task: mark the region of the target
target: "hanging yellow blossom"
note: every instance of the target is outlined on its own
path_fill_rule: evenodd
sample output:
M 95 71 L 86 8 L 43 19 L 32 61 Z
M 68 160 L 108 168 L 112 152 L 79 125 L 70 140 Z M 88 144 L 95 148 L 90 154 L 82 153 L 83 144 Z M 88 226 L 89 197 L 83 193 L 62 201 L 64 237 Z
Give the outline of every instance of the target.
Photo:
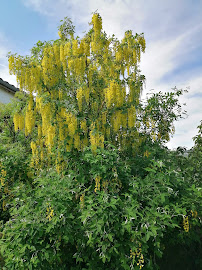
M 106 191 L 108 187 L 109 183 L 106 179 L 104 182 L 103 180 L 102 186 L 103 190 L 105 190 Z
M 136 118 L 136 111 L 135 106 L 131 106 L 128 110 L 128 127 L 130 128 L 134 127 Z
M 74 137 L 74 147 L 79 150 L 80 150 L 80 138 L 79 134 L 75 134 Z
M 100 176 L 97 176 L 95 179 L 95 189 L 94 190 L 95 192 L 100 191 L 100 180 L 101 180 Z
M 77 40 L 73 40 L 72 45 L 72 52 L 74 56 L 77 56 L 78 54 L 78 41 Z
M 151 153 L 147 150 L 144 152 L 144 157 L 147 157 L 148 158 Z
M 77 99 L 78 103 L 79 111 L 82 111 L 82 102 L 83 92 L 82 88 L 78 88 L 80 89 L 77 89 Z
M 96 40 L 98 39 L 100 32 L 102 28 L 102 20 L 99 14 L 95 13 L 94 12 L 92 19 L 93 26 L 95 39 Z
M 192 217 L 195 218 L 196 218 L 198 214 L 196 210 L 195 211 L 191 210 Z
M 35 142 L 32 141 L 31 144 L 32 154 L 35 155 L 36 153 L 37 146 Z
M 52 147 L 54 138 L 55 136 L 55 127 L 51 125 L 52 126 L 49 126 L 47 134 L 47 144 L 49 147 L 50 149 Z
M 189 230 L 189 223 L 188 216 L 186 216 L 184 217 L 183 215 L 183 225 L 185 232 L 188 232 Z
M 90 43 L 86 41 L 84 43 L 84 52 L 86 56 L 90 56 Z
M 10 75 L 12 75 L 14 71 L 14 65 L 15 67 L 14 62 L 14 57 L 12 54 L 9 58 L 9 71 Z
M 82 119 L 84 120 L 81 120 L 80 124 L 81 128 L 83 131 L 83 132 L 87 132 L 87 124 L 86 119 Z
M 136 265 L 140 267 L 138 268 L 141 269 L 144 267 L 144 257 L 142 253 L 141 245 L 139 242 L 139 247 L 134 250 L 131 249 L 130 252 L 130 257 L 133 261 L 133 263 L 136 262 Z
M 6 171 L 2 166 L 1 164 L 0 169 L 1 167 L 0 173 L 0 177 L 1 185 L 4 186 L 5 184 L 6 175 L 7 175 Z
M 80 208 L 83 209 L 85 205 L 84 200 L 85 196 L 84 192 L 80 197 Z
M 64 47 L 64 56 L 70 56 L 71 54 L 71 43 L 69 42 L 67 42 Z
M 31 133 L 33 128 L 35 124 L 35 116 L 33 110 L 27 110 L 25 116 L 25 134 L 26 136 Z

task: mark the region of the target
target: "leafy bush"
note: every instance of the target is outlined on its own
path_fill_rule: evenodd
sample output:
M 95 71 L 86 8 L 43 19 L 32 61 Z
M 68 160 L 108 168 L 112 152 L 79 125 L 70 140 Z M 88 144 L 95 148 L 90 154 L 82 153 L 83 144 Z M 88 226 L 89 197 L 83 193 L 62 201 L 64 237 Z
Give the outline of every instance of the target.
M 95 183 L 89 184 L 83 174 L 69 169 L 65 174 L 59 174 L 51 168 L 48 172 L 42 172 L 34 182 L 34 189 L 25 192 L 25 184 L 22 183 L 16 186 L 14 190 L 16 197 L 12 203 L 10 220 L 5 224 L 1 244 L 1 251 L 5 259 L 5 269 L 138 269 L 145 264 L 145 269 L 158 269 L 153 257 L 161 257 L 165 248 L 164 237 L 172 234 L 187 238 L 183 226 L 183 219 L 188 213 L 190 199 L 198 202 L 199 192 L 194 186 L 188 187 L 181 174 L 165 167 L 162 161 L 154 161 L 150 167 L 144 168 L 148 175 L 143 178 L 135 177 L 130 174 L 130 168 L 126 169 L 127 181 L 127 187 L 122 191 L 119 187 L 118 179 L 125 169 L 125 165 L 119 166 L 121 163 L 119 154 L 113 147 L 109 146 L 110 151 L 100 149 L 95 157 L 88 148 L 83 152 L 81 160 L 86 161 L 86 175 L 93 180 L 98 172 L 103 170 L 107 175 L 108 183 L 104 180 L 100 182 L 101 188 L 95 192 Z M 198 224 L 197 217 L 192 217 L 189 213 L 189 227 Z M 118 164 L 120 172 L 110 166 Z

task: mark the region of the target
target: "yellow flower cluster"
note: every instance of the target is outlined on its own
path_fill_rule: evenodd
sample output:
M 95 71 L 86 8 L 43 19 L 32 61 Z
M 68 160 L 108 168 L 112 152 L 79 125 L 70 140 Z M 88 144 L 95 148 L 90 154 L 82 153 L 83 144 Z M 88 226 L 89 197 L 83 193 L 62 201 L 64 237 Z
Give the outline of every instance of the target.
M 116 82 L 112 81 L 111 81 L 108 88 L 105 89 L 105 99 L 107 108 L 111 107 L 114 103 L 116 95 L 116 92 L 117 86 Z
M 73 144 L 73 140 L 74 139 L 70 138 L 67 143 L 66 147 L 66 151 L 69 152 L 71 151 Z
M 85 72 L 86 62 L 84 57 L 81 57 L 76 59 L 73 61 L 74 66 L 73 64 L 73 68 L 75 69 L 73 69 L 76 75 L 79 76 L 83 76 Z
M 115 54 L 116 60 L 116 61 L 121 62 L 122 61 L 124 57 L 123 56 L 123 51 L 121 47 L 118 47 Z
M 80 124 L 81 128 L 85 134 L 87 131 L 87 124 L 86 119 L 84 119 L 80 121 Z
M 156 133 L 152 131 L 151 134 L 151 136 L 154 142 L 155 141 L 157 140 L 157 136 L 159 135 L 154 134 Z
M 90 141 L 92 149 L 92 150 L 95 154 L 97 147 L 105 148 L 104 147 L 104 135 L 101 133 L 95 130 L 95 124 L 93 124 L 95 123 L 91 124 L 90 133 Z
M 35 73 L 35 68 L 32 66 L 31 68 L 26 70 L 25 73 L 24 78 L 22 82 L 21 83 L 19 78 L 19 82 L 23 85 L 24 85 L 24 88 L 31 93 L 34 91 L 35 85 L 34 75 Z
M 80 208 L 83 209 L 85 204 L 84 202 L 85 194 L 83 193 L 80 197 Z
M 83 94 L 83 90 L 81 87 L 77 89 L 77 95 L 76 95 L 78 103 L 79 111 L 82 111 L 82 104 Z
M 60 141 L 64 141 L 65 137 L 65 128 L 63 123 L 61 122 L 58 123 L 59 129 L 59 139 Z
M 47 214 L 47 218 L 50 222 L 51 220 L 54 215 L 54 211 L 52 207 L 48 205 L 50 204 L 47 203 L 48 206 L 47 207 L 46 216 Z
M 61 39 L 63 37 L 61 31 L 58 31 L 58 34 Z
M 132 107 L 128 108 L 128 126 L 129 128 L 133 128 L 135 124 L 136 116 L 136 111 L 135 106 L 130 106 Z
M 60 77 L 60 69 L 59 67 L 61 66 L 60 57 L 60 46 L 57 44 L 52 45 L 54 46 L 49 46 L 44 49 L 44 53 L 42 61 L 42 71 L 44 83 L 49 87 L 51 87 L 56 84 Z M 54 64 L 53 66 L 53 63 L 56 63 L 56 65 Z
M 66 115 L 66 119 L 68 126 L 68 130 L 70 137 L 74 138 L 73 137 L 76 132 L 77 128 L 77 119 L 75 115 L 71 113 L 67 113 Z
M 78 133 L 77 132 L 74 136 L 74 147 L 78 150 L 80 150 L 81 144 L 81 142 L 80 137 Z
M 78 48 L 78 41 L 77 40 L 73 40 L 72 45 L 72 50 L 73 56 L 78 56 L 78 51 L 79 53 Z
M 51 58 L 49 59 L 54 58 L 55 61 L 58 66 L 60 65 L 60 48 L 59 44 L 57 44 L 55 43 L 52 48 L 50 45 L 47 49 L 48 55 L 48 57 Z
M 138 39 L 138 43 L 139 43 L 141 47 L 141 50 L 144 54 L 146 46 L 146 42 L 143 36 L 139 36 Z
M 7 175 L 6 171 L 0 163 L 0 177 L 1 185 L 4 186 L 5 184 L 6 175 Z
M 191 210 L 191 214 L 193 218 L 196 218 L 198 214 L 196 210 L 195 211 Z
M 9 58 L 9 71 L 10 75 L 14 74 L 14 68 L 15 66 L 14 61 L 14 57 L 12 54 Z
M 5 196 L 2 203 L 2 208 L 4 212 L 6 209 L 6 204 L 12 197 L 13 199 L 13 196 L 10 191 L 8 187 L 9 187 L 7 180 L 6 182 L 7 174 L 7 173 L 3 164 L 0 161 L 0 181 L 2 188 L 2 192 L 3 192 Z
M 122 114 L 120 110 L 117 111 L 116 110 L 112 116 L 112 122 L 111 120 L 112 124 L 112 127 L 115 132 L 117 132 L 120 128 L 122 124 Z
M 33 110 L 30 110 L 28 108 L 25 114 L 25 134 L 26 136 L 31 133 L 33 128 L 35 125 L 35 115 Z
M 139 244 L 139 248 L 136 248 L 135 251 L 130 250 L 130 258 L 134 259 L 132 260 L 136 262 L 137 266 L 139 266 L 139 269 L 142 269 L 144 265 L 144 259 L 141 248 L 141 244 Z
M 31 144 L 32 153 L 32 157 L 30 166 L 33 167 L 34 167 L 34 165 L 38 166 L 39 164 L 39 151 L 37 147 L 37 144 L 36 143 L 32 141 Z
M 150 122 L 148 121 L 146 121 L 146 127 L 149 128 L 150 128 Z
M 42 126 L 40 125 L 38 125 L 38 138 L 41 139 L 42 137 Z
M 41 140 L 43 135 L 43 137 L 45 144 L 48 148 L 49 152 L 50 152 L 52 147 L 54 143 L 54 138 L 56 134 L 56 126 L 52 123 L 53 119 L 52 118 L 54 111 L 54 107 L 49 103 L 43 104 L 42 98 L 36 98 L 36 109 L 40 112 L 42 120 L 42 126 L 40 125 L 38 125 L 38 138 L 41 143 L 43 142 Z M 59 130 L 60 138 L 62 137 L 62 133 L 63 129 L 59 126 Z M 41 152 L 41 161 L 43 158 L 43 152 Z
M 64 166 L 64 162 L 62 158 L 61 157 L 60 153 L 59 152 L 55 162 L 56 167 L 56 171 L 59 173 L 61 173 L 63 170 Z
M 149 157 L 151 153 L 147 150 L 144 152 L 144 157 L 148 157 L 147 158 Z
M 61 168 L 60 163 L 59 165 L 57 158 L 56 160 L 56 170 L 58 174 L 61 172 Z
M 91 51 L 94 53 L 100 54 L 101 53 L 102 45 L 101 41 L 98 39 L 96 41 L 92 41 L 91 44 Z
M 39 107 L 40 107 L 40 111 L 42 119 L 42 132 L 43 136 L 46 136 L 47 135 L 47 131 L 49 128 L 49 127 L 51 124 L 52 115 L 53 109 L 51 105 L 51 103 L 48 103 L 43 105 L 42 100 L 40 100 Z
M 98 175 L 95 179 L 95 189 L 94 190 L 95 192 L 100 191 L 100 183 L 101 177 L 99 176 Z
M 59 139 L 60 141 L 64 141 L 66 139 L 67 135 L 70 137 L 67 141 L 66 149 L 67 151 L 71 151 L 73 144 L 75 148 L 79 150 L 83 148 L 84 146 L 88 144 L 87 136 L 83 139 L 80 138 L 79 130 L 78 129 L 78 125 L 79 123 L 76 116 L 71 112 L 66 112 L 66 108 L 62 108 L 57 117 L 57 124 L 59 132 Z M 87 131 L 86 120 L 82 120 L 80 121 L 81 129 L 82 127 L 84 133 L 88 132 Z M 55 132 L 56 130 L 56 125 L 55 127 Z
M 65 43 L 64 48 L 64 56 L 70 56 L 71 54 L 71 44 L 72 43 L 69 42 Z
M 183 225 L 185 232 L 188 232 L 189 230 L 189 223 L 188 216 L 186 216 L 184 217 L 183 215 Z
M 92 17 L 93 28 L 94 30 L 95 38 L 96 40 L 99 36 L 100 32 L 102 29 L 102 19 L 99 14 L 95 13 L 94 13 Z
M 107 122 L 107 111 L 103 111 L 105 112 L 102 112 L 100 121 L 101 121 L 103 129 L 105 125 Z
M 105 181 L 102 182 L 102 187 L 104 191 L 106 191 L 108 187 L 109 183 L 106 179 Z
M 17 114 L 19 113 L 15 114 L 13 119 L 15 132 L 19 131 L 18 130 L 18 129 L 21 130 L 24 128 L 24 116 L 21 114 Z
M 127 68 L 128 77 L 133 71 L 131 67 L 136 65 L 140 60 L 141 51 L 145 53 L 145 46 L 146 48 L 145 40 L 143 36 L 139 36 L 136 38 L 132 35 L 132 31 L 127 31 L 126 33 L 125 31 L 125 36 L 122 41 L 121 43 L 117 42 L 115 48 L 115 57 L 122 75 L 123 77 L 125 74 L 125 68 Z
M 49 147 L 49 151 L 50 150 L 54 143 L 55 131 L 55 127 L 51 125 L 50 125 L 47 132 L 47 142 L 46 140 L 47 146 Z
M 122 87 L 113 80 L 112 80 L 109 85 L 109 87 L 105 89 L 105 100 L 107 108 L 109 108 L 113 105 L 117 107 L 121 107 L 124 103 L 126 95 L 126 91 L 125 87 Z
M 103 47 L 103 45 L 100 38 L 102 27 L 102 19 L 99 14 L 95 13 L 92 18 L 92 21 L 94 33 L 92 38 L 94 38 L 91 41 L 91 52 L 95 53 L 100 54 Z
M 40 88 L 39 85 L 41 78 L 41 67 L 35 63 L 31 61 L 30 60 L 29 67 L 28 67 L 23 64 L 23 58 L 19 56 L 20 57 L 18 57 L 11 55 L 9 58 L 9 68 L 10 74 L 15 74 L 16 76 L 16 78 L 21 90 L 24 88 L 25 89 L 30 93 L 31 93 L 35 90 Z
M 86 56 L 90 56 L 90 42 L 86 40 L 84 43 L 84 52 Z
M 36 153 L 37 147 L 36 143 L 32 141 L 31 144 L 32 154 L 35 155 Z
M 62 63 L 62 65 L 64 61 L 65 63 L 65 58 L 64 49 L 64 45 L 62 44 L 60 44 L 60 60 Z

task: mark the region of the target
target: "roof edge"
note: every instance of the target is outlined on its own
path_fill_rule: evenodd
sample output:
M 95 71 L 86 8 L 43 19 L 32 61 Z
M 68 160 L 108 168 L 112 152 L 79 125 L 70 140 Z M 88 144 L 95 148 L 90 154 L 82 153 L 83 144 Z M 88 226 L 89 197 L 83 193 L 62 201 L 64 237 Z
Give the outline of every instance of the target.
M 18 87 L 17 89 L 14 85 L 9 84 L 6 80 L 5 82 L 1 77 L 0 80 L 0 85 L 5 86 L 3 87 L 8 88 L 6 89 L 13 93 L 17 93 L 15 92 L 20 91 Z

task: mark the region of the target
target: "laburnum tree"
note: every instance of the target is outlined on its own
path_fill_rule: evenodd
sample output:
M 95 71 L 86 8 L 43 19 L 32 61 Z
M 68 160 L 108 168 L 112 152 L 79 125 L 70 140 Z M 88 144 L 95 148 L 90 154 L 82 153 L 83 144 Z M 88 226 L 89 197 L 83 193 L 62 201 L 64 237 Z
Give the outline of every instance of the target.
M 4 239 L 0 240 L 6 268 L 11 269 L 142 269 L 157 269 L 155 256 L 161 256 L 164 248 L 160 243 L 168 228 L 172 231 L 181 226 L 180 234 L 189 233 L 188 211 L 196 211 L 195 203 L 188 207 L 181 193 L 191 187 L 184 187 L 183 177 L 169 167 L 165 167 L 163 160 L 166 154 L 163 144 L 168 141 L 174 130 L 173 122 L 183 115 L 178 99 L 184 91 L 175 89 L 171 92 L 164 94 L 160 92 L 149 97 L 145 103 L 140 100 L 145 78 L 139 71 L 140 55 L 145 52 L 146 43 L 143 34 L 134 34 L 127 30 L 121 42 L 113 36 L 109 38 L 102 28 L 102 19 L 98 13 L 93 13 L 90 30 L 81 38 L 75 37 L 75 30 L 70 19 L 66 18 L 59 28 L 59 39 L 48 42 L 39 42 L 32 48 L 30 56 L 9 55 L 9 67 L 11 74 L 15 74 L 20 88 L 28 97 L 27 105 L 17 108 L 13 119 L 15 132 L 24 132 L 27 139 L 31 141 L 32 156 L 29 165 L 29 174 L 33 181 L 33 187 L 28 187 L 23 183 L 18 183 L 13 192 L 14 198 L 10 205 L 11 218 L 4 226 Z M 188 191 L 184 193 L 192 202 L 192 196 L 199 196 L 197 188 L 192 187 L 192 195 Z M 18 233 L 17 240 L 13 241 L 14 233 Z
M 33 154 L 33 164 L 43 164 L 44 156 L 50 156 L 54 151 L 54 158 L 59 170 L 62 163 L 61 149 L 70 152 L 73 148 L 82 151 L 85 146 L 91 146 L 93 153 L 99 147 L 104 148 L 104 141 L 109 141 L 122 151 L 128 148 L 136 149 L 144 139 L 140 132 L 149 130 L 153 140 L 169 140 L 172 124 L 164 114 L 163 118 L 159 113 L 163 106 L 163 101 L 158 108 L 156 103 L 151 101 L 141 122 L 139 118 L 141 111 L 139 103 L 145 77 L 141 75 L 138 66 L 141 56 L 141 52 L 145 51 L 145 40 L 143 34 L 132 35 L 132 31 L 127 31 L 121 42 L 114 38 L 108 38 L 106 33 L 102 31 L 102 19 L 96 12 L 92 18 L 92 28 L 82 39 L 74 38 L 74 29 L 69 20 L 65 21 L 59 31 L 60 39 L 53 42 L 40 43 L 33 49 L 31 57 L 26 57 L 11 55 L 9 59 L 10 72 L 16 75 L 20 88 L 25 90 L 29 95 L 29 103 L 25 111 L 25 115 L 19 112 L 14 116 L 15 131 L 25 129 L 25 136 L 30 134 L 38 127 L 38 137 L 31 143 Z M 173 102 L 173 107 L 177 105 Z M 158 95 L 155 100 L 159 99 Z

